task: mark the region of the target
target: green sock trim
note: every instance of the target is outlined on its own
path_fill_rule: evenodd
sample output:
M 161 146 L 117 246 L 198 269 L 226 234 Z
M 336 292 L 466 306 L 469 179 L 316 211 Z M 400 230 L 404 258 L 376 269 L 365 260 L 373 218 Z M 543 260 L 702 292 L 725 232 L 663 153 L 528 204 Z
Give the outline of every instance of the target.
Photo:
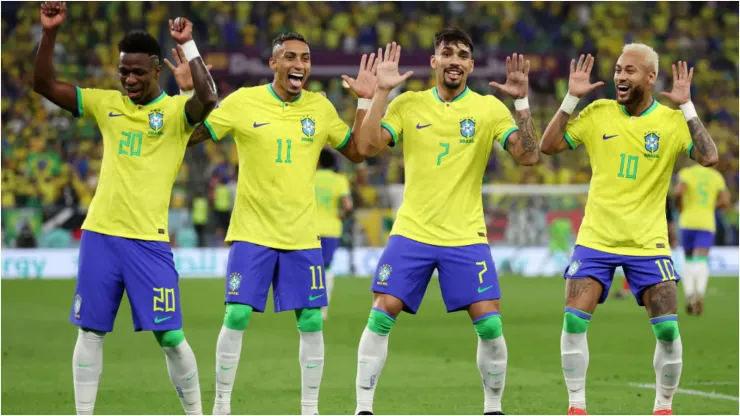
M 708 256 L 702 255 L 696 255 L 698 256 L 693 256 L 692 261 L 697 263 L 700 262 L 708 262 Z
M 502 326 L 501 317 L 498 315 L 493 315 L 474 323 L 475 330 L 478 336 L 482 339 L 486 340 L 495 339 L 502 336 Z
M 309 308 L 305 309 L 301 309 L 295 310 L 298 330 L 301 332 L 320 332 L 323 328 L 323 318 L 321 314 L 320 308 Z
M 227 305 L 223 324 L 229 329 L 234 330 L 244 330 L 247 328 L 249 319 L 253 310 L 251 306 L 242 304 L 232 303 L 228 303 Z
M 154 331 L 153 333 L 157 341 L 161 347 L 175 347 L 184 341 L 185 337 L 184 333 L 182 329 L 177 330 L 163 331 Z
M 371 331 L 379 335 L 388 335 L 392 328 L 395 322 L 395 320 L 385 313 L 378 310 L 372 309 L 368 321 L 367 328 Z
M 590 321 L 579 316 L 571 312 L 565 312 L 564 316 L 563 329 L 566 333 L 577 334 L 583 333 L 587 332 L 587 329 Z
M 652 324 L 653 330 L 655 335 L 658 340 L 670 342 L 673 341 L 679 337 L 680 333 L 679 334 L 678 322 L 674 320 L 670 320 L 668 321 L 664 321 Z

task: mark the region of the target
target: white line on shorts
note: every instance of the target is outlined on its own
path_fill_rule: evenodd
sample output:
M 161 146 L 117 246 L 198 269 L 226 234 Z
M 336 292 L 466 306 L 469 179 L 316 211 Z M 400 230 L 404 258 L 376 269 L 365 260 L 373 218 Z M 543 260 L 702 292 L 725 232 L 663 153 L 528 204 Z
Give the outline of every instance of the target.
M 677 393 L 699 396 L 717 399 L 722 399 L 736 401 L 740 401 L 740 398 L 734 396 L 728 395 L 712 392 L 706 392 L 697 390 L 678 388 Z M 654 390 L 655 388 L 655 384 L 639 383 L 628 383 L 630 386 L 635 387 Z

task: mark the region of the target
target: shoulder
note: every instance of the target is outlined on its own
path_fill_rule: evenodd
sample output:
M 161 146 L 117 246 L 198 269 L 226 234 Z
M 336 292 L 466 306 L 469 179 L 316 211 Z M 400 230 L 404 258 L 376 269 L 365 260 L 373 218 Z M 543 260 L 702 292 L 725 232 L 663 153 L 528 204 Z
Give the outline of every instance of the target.
M 581 111 L 586 113 L 596 115 L 601 114 L 605 114 L 611 111 L 620 111 L 619 106 L 616 100 L 606 99 L 599 99 L 592 102 L 586 107 Z
M 116 90 L 89 88 L 76 87 L 77 93 L 82 95 L 83 98 L 87 97 L 94 98 L 102 100 L 115 100 L 122 101 L 127 97 L 120 91 Z
M 423 91 L 419 92 L 415 91 L 407 91 L 402 93 L 391 100 L 391 104 L 395 106 L 403 105 L 407 105 L 408 103 L 419 102 L 423 99 L 425 93 L 428 93 L 428 91 Z
M 319 92 L 315 92 L 304 90 L 302 93 L 302 100 L 306 100 L 306 105 L 319 110 L 323 112 L 330 113 L 336 112 L 334 105 L 329 99 Z

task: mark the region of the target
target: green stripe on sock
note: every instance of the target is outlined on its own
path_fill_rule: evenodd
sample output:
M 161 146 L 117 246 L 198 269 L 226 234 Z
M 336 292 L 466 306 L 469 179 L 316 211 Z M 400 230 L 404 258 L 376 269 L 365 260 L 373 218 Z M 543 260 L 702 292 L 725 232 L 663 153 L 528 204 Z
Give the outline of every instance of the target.
M 574 314 L 570 312 L 565 312 L 564 316 L 563 329 L 566 333 L 577 334 L 583 333 L 587 332 L 588 325 L 590 321 Z
M 652 324 L 653 330 L 655 335 L 658 340 L 665 341 L 669 342 L 674 340 L 679 337 L 678 321 L 673 320 L 665 321 Z
M 692 262 L 708 262 L 708 256 L 702 255 L 696 255 L 698 256 L 693 256 L 692 260 L 694 261 Z
M 492 315 L 475 323 L 474 326 L 477 334 L 480 338 L 486 340 L 499 338 L 502 334 L 502 328 L 501 317 L 498 315 Z
M 395 320 L 383 313 L 379 311 L 375 310 L 371 310 L 368 322 L 367 328 L 371 331 L 377 334 L 382 335 L 388 335 L 391 329 L 395 322 Z

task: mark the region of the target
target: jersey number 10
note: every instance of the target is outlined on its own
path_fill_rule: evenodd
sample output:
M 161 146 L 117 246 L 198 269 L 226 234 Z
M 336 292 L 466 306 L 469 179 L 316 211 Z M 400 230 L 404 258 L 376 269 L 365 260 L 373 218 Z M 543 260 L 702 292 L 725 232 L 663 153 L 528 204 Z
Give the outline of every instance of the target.
M 620 169 L 617 177 L 631 179 L 636 179 L 639 157 L 637 156 L 631 156 L 623 153 L 619 155 L 621 156 Z

